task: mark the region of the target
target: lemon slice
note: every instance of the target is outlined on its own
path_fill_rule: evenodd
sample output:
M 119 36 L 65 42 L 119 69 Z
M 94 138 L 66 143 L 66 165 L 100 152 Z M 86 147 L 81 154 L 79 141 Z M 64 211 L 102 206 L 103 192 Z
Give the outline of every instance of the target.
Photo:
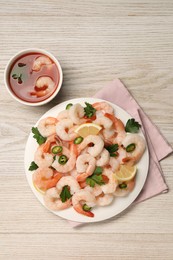
M 86 123 L 81 125 L 75 129 L 75 132 L 84 138 L 89 135 L 97 135 L 102 128 L 102 127 L 96 124 L 92 123 Z
M 45 194 L 45 192 L 37 187 L 34 183 L 33 181 L 33 185 L 34 187 L 39 193 L 44 194 Z
M 117 180 L 122 181 L 129 181 L 134 178 L 134 177 L 136 174 L 137 170 L 136 166 L 122 165 L 120 165 L 120 169 L 117 171 L 116 171 L 114 175 Z

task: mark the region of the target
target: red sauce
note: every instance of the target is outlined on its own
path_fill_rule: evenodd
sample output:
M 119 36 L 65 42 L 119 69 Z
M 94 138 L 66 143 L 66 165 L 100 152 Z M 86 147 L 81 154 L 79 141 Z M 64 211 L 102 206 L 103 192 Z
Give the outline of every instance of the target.
M 32 70 L 34 61 L 39 57 L 42 56 L 47 57 L 47 56 L 44 55 L 40 53 L 30 53 L 25 55 L 24 55 L 15 60 L 11 67 L 9 75 L 9 84 L 14 94 L 19 98 L 27 102 L 40 102 L 46 99 L 52 95 L 55 91 L 57 88 L 59 82 L 60 76 L 58 68 L 56 64 L 48 57 L 50 60 L 51 60 L 52 64 L 48 65 L 43 65 L 41 66 L 39 71 L 34 71 Z M 41 88 L 36 87 L 36 81 L 42 77 L 50 77 L 50 81 L 51 80 L 54 82 L 53 87 L 49 88 L 48 87 L 47 85 L 43 83 Z M 43 94 L 40 96 L 39 92 Z

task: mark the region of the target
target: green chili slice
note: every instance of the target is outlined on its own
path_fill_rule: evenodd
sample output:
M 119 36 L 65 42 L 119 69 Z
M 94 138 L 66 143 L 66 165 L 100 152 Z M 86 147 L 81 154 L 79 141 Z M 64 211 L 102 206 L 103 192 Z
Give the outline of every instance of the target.
M 129 152 L 133 152 L 134 151 L 136 147 L 135 143 L 133 143 L 129 144 L 126 148 L 126 151 Z
M 61 155 L 58 160 L 59 164 L 63 165 L 66 164 L 66 163 L 68 160 L 67 156 L 63 155 Z
M 75 138 L 74 143 L 75 144 L 79 144 L 83 141 L 83 137 L 80 136 L 80 137 Z
M 68 105 L 67 103 L 66 110 L 69 110 L 73 105 L 74 104 L 70 103 Z
M 62 150 L 62 146 L 54 146 L 52 149 L 52 153 L 55 154 L 61 153 L 63 149 Z
M 119 184 L 119 188 L 122 189 L 123 189 L 127 188 L 127 184 L 125 183 L 121 183 L 123 184 Z
M 90 207 L 86 204 L 83 205 L 83 210 L 86 211 L 90 211 L 91 209 L 91 207 Z

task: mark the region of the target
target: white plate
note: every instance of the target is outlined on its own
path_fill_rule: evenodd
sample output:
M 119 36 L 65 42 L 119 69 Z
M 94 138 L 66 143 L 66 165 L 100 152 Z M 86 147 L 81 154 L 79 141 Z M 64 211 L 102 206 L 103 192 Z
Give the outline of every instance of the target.
M 128 207 L 136 198 L 142 189 L 144 185 L 147 176 L 149 163 L 149 157 L 148 148 L 146 148 L 145 152 L 137 165 L 138 171 L 136 178 L 136 184 L 134 190 L 126 197 L 119 198 L 115 198 L 112 204 L 108 206 L 104 207 L 97 207 L 93 208 L 92 212 L 94 213 L 94 217 L 90 218 L 83 215 L 77 213 L 72 207 L 61 211 L 51 211 L 55 214 L 65 219 L 84 223 L 89 222 L 96 222 L 104 220 L 112 217 L 120 213 Z M 30 186 L 33 192 L 39 201 L 45 206 L 44 203 L 42 194 L 40 193 L 34 188 L 32 180 L 32 172 L 28 170 L 30 164 L 34 159 L 34 154 L 38 146 L 35 139 L 33 139 L 33 134 L 31 133 L 27 141 L 25 152 L 25 170 L 27 179 Z M 69 103 L 79 103 L 84 106 L 86 102 L 92 103 L 101 101 L 103 100 L 92 98 L 81 98 L 69 100 L 58 105 L 54 107 L 44 114 L 39 120 L 46 117 L 51 116 L 56 117 L 59 112 L 65 109 L 66 105 Z M 128 119 L 132 118 L 128 113 L 119 107 L 111 103 L 110 104 L 115 108 L 116 116 L 122 120 L 125 125 Z M 140 134 L 144 137 L 141 131 Z M 38 122 L 34 125 L 37 126 Z

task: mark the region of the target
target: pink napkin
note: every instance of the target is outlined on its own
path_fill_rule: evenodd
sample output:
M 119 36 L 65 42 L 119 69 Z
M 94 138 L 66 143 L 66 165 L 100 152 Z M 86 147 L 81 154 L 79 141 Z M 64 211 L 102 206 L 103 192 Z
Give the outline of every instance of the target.
M 159 161 L 166 157 L 166 156 L 172 152 L 172 149 L 155 125 L 151 121 L 144 112 L 126 88 L 119 79 L 116 79 L 97 93 L 96 93 L 94 97 L 106 100 L 111 102 L 117 105 L 125 110 L 142 125 L 142 129 L 147 141 L 148 146 L 150 155 L 150 160 L 148 176 L 144 186 L 141 192 L 137 198 L 134 203 L 140 202 L 150 198 L 159 194 L 168 192 L 168 187 L 164 179 L 162 170 L 160 166 Z M 68 221 L 74 227 L 81 225 L 82 223 Z

